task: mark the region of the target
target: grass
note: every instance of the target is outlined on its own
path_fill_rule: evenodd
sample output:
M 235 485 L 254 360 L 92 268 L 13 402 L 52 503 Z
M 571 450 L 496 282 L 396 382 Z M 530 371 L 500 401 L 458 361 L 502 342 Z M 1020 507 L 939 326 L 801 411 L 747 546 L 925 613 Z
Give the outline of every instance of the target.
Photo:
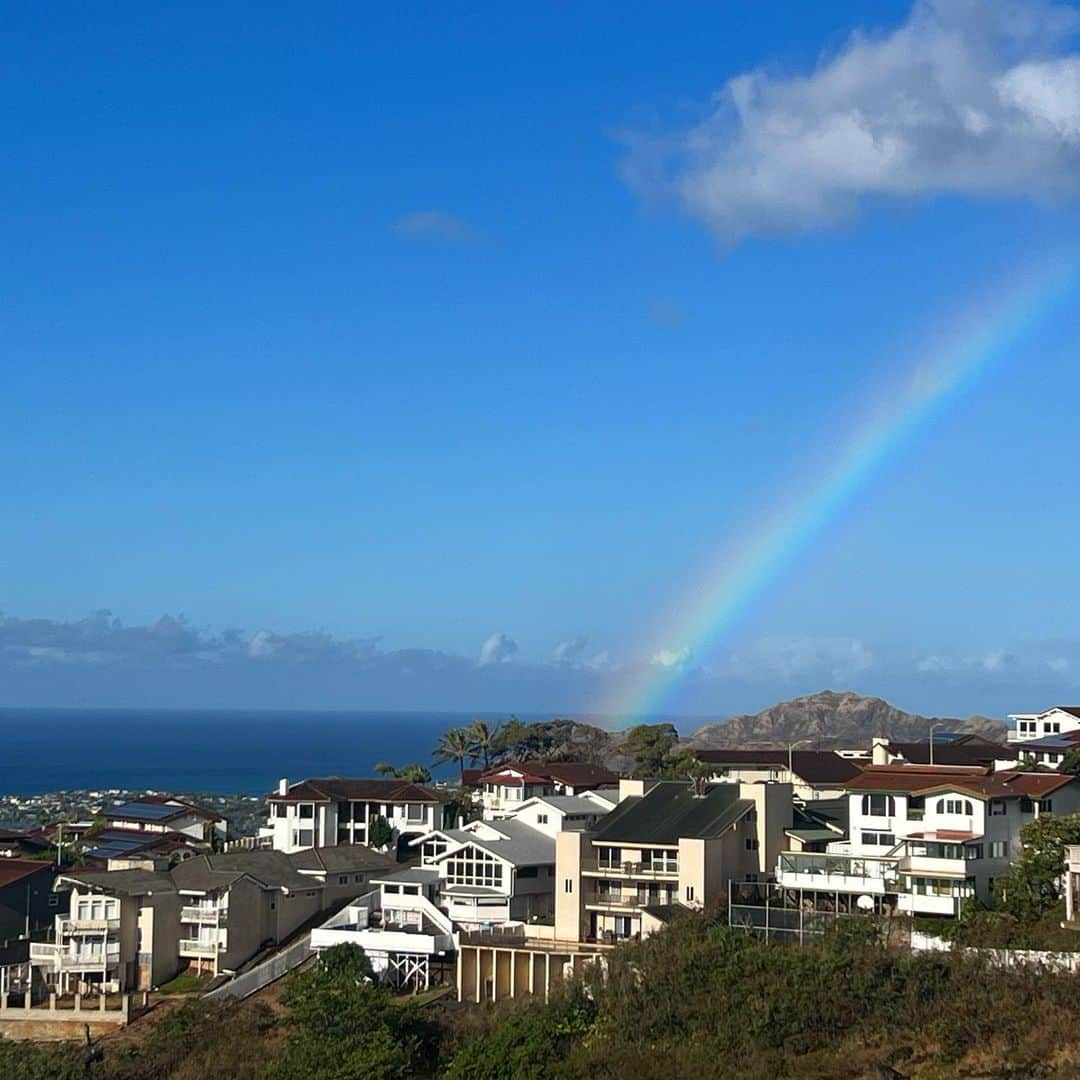
M 212 980 L 210 975 L 198 975 L 187 972 L 183 972 L 158 988 L 158 992 L 164 994 L 192 993 L 204 991 Z

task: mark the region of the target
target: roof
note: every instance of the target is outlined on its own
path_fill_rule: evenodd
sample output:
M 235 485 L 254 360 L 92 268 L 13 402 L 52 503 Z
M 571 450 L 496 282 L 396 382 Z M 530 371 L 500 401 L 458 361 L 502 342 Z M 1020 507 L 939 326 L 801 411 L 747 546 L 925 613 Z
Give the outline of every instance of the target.
M 554 795 L 534 796 L 521 804 L 520 808 L 534 803 L 543 804 L 559 811 L 567 815 L 582 815 L 601 816 L 607 812 L 604 807 L 597 801 L 580 796 Z
M 942 744 L 936 737 L 933 744 L 933 760 L 936 765 L 988 765 L 996 761 L 1016 760 L 1016 748 L 989 741 L 973 735 L 961 735 Z M 910 742 L 889 741 L 888 747 L 889 753 L 898 754 L 911 764 L 928 764 L 930 760 L 930 741 Z
M 838 835 L 835 831 L 824 828 L 791 828 L 784 831 L 786 835 L 806 842 L 827 841 L 833 841 L 837 840 Z
M 500 839 L 490 840 L 480 837 L 474 832 L 446 831 L 464 844 L 470 844 L 493 854 L 515 866 L 554 864 L 555 860 L 555 839 L 524 823 L 511 818 L 496 821 L 484 822 L 484 826 L 500 834 Z M 454 856 L 459 849 L 451 849 L 436 858 L 436 862 Z
M 91 838 L 95 846 L 85 852 L 87 858 L 98 860 L 128 857 L 141 852 L 163 848 L 186 847 L 190 846 L 186 837 L 178 833 L 150 833 L 129 829 L 105 829 Z
M 461 772 L 461 777 L 462 783 L 466 786 L 476 786 L 486 770 L 479 768 L 464 768 Z
M 358 801 L 434 803 L 443 801 L 439 794 L 432 790 L 414 783 L 397 779 L 358 779 L 337 777 L 304 780 L 289 786 L 287 794 L 272 793 L 267 797 L 270 802 L 278 801 L 293 802 L 297 801 L 314 802 Z
M 175 796 L 146 795 L 135 800 L 106 808 L 103 813 L 106 818 L 111 819 L 164 823 L 182 817 L 194 815 L 209 820 L 218 820 L 221 816 Z
M 1014 759 L 1018 756 L 1022 757 L 1031 750 L 1057 752 L 1066 752 L 1080 745 L 1080 730 L 1051 734 L 1034 739 L 1024 740 L 1010 744 L 1010 756 Z
M 178 889 L 200 892 L 209 892 L 227 888 L 242 877 L 251 878 L 265 888 L 295 891 L 308 891 L 321 887 L 321 883 L 300 873 L 289 856 L 282 852 L 271 850 L 253 850 L 214 855 L 203 854 L 180 863 L 169 872 Z
M 912 792 L 924 793 L 953 790 L 965 792 L 981 799 L 1017 797 L 1041 798 L 1073 782 L 1074 777 L 1066 774 L 1052 773 L 1017 772 L 1009 770 L 997 771 L 977 767 L 943 766 L 892 765 L 888 766 L 868 766 L 846 786 L 849 791 Z
M 343 845 L 307 849 L 287 855 L 290 861 L 297 870 L 334 873 L 364 871 L 372 871 L 381 872 L 399 865 L 394 858 L 360 844 Z
M 430 867 L 412 866 L 407 866 L 393 872 L 375 875 L 370 879 L 372 884 L 399 883 L 427 884 L 436 882 L 440 880 L 440 875 L 438 871 Z
M 506 762 L 481 774 L 479 781 L 496 782 L 503 779 L 520 780 L 507 770 L 515 770 L 523 774 L 526 782 L 542 782 L 549 780 L 573 787 L 595 786 L 610 786 L 618 783 L 619 775 L 604 767 L 582 762 L 551 762 L 547 763 L 533 762 Z
M 794 774 L 809 784 L 842 784 L 859 773 L 861 765 L 830 750 L 792 750 L 791 763 Z M 723 767 L 747 768 L 757 765 L 769 767 L 787 767 L 789 759 L 787 749 L 720 749 L 695 751 L 695 756 L 702 762 Z
M 40 872 L 53 872 L 54 868 L 51 863 L 38 860 L 28 860 L 13 858 L 0 858 L 0 889 Z
M 600 822 L 592 835 L 596 841 L 676 845 L 681 838 L 710 838 L 721 834 L 754 806 L 753 800 L 739 799 L 739 787 L 734 784 L 715 784 L 702 796 L 696 796 L 688 783 L 666 781 L 658 783 L 645 795 L 626 798 Z
M 70 881 L 118 895 L 138 896 L 153 893 L 174 893 L 178 890 L 169 874 L 141 869 L 112 870 L 81 869 L 62 872 L 58 878 Z

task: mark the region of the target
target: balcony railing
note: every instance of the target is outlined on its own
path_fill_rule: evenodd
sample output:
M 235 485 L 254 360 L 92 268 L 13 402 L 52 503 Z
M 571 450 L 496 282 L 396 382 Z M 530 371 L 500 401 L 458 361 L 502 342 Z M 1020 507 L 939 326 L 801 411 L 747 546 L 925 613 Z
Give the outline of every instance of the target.
M 207 956 L 212 957 L 225 948 L 225 941 L 209 942 L 194 939 L 181 939 L 179 946 L 180 956 L 194 956 L 198 957 Z
M 77 951 L 73 953 L 54 943 L 31 943 L 30 947 L 30 957 L 31 963 L 51 966 L 55 969 L 70 970 L 99 970 L 117 966 L 120 959 L 119 944 L 112 945 L 100 952 Z
M 585 906 L 597 906 L 622 910 L 637 910 L 649 903 L 648 898 L 641 898 L 636 894 L 586 893 Z
M 66 934 L 95 933 L 118 931 L 120 927 L 120 918 L 87 919 L 75 918 L 70 918 L 61 921 L 61 932 Z
M 654 879 L 678 877 L 678 861 L 666 861 L 662 862 L 655 860 L 650 863 L 628 861 L 613 863 L 606 863 L 598 860 L 594 866 L 583 869 L 587 873 L 600 873 L 613 876 Z
M 195 905 L 182 907 L 180 914 L 181 923 L 206 923 L 215 924 L 227 921 L 228 907 L 207 907 Z

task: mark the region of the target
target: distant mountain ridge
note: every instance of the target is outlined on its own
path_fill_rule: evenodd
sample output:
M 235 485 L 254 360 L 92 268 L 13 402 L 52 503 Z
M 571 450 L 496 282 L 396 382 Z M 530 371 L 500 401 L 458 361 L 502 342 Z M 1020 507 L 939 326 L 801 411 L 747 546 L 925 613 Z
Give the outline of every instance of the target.
M 735 716 L 727 720 L 705 724 L 680 741 L 680 747 L 700 749 L 722 748 L 776 748 L 797 740 L 807 740 L 802 749 L 869 746 L 872 737 L 882 735 L 901 741 L 922 741 L 928 739 L 930 724 L 940 725 L 936 730 L 974 733 L 996 742 L 1004 741 L 1008 727 L 1003 721 L 978 715 L 963 719 L 928 717 L 905 712 L 880 698 L 863 696 L 853 692 L 825 690 L 776 704 L 755 714 Z

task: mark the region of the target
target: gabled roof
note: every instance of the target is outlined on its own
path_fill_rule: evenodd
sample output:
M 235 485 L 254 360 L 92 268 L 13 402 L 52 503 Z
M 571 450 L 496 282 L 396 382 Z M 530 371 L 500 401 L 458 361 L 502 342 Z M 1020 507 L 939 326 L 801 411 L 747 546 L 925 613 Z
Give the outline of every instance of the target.
M 534 796 L 522 802 L 514 814 L 534 804 L 542 804 L 555 810 L 565 815 L 580 815 L 601 816 L 608 812 L 600 802 L 578 795 L 571 796 L 565 795 Z
M 990 765 L 995 761 L 1006 761 L 1015 760 L 1017 755 L 1015 747 L 993 742 L 974 735 L 962 735 L 944 743 L 935 738 L 933 745 L 933 758 L 935 765 Z M 888 752 L 901 756 L 910 764 L 930 764 L 930 741 L 908 742 L 889 741 Z
M 400 866 L 395 859 L 387 855 L 360 844 L 342 845 L 306 849 L 287 855 L 288 859 L 297 870 L 333 873 L 371 872 L 381 872 Z
M 680 838 L 711 838 L 721 834 L 754 807 L 753 800 L 739 799 L 739 786 L 735 784 L 715 784 L 702 796 L 696 796 L 688 783 L 666 781 L 658 783 L 643 796 L 635 796 L 625 799 L 599 823 L 593 834 L 594 840 L 604 842 L 676 845 Z
M 105 829 L 91 838 L 94 847 L 84 852 L 87 858 L 102 861 L 109 859 L 131 857 L 145 852 L 158 851 L 168 851 L 191 847 L 190 839 L 183 834 L 171 831 L 162 833 L 141 831 L 132 829 Z
M 508 862 L 516 867 L 551 864 L 555 863 L 555 840 L 523 822 L 510 819 L 482 823 L 500 835 L 501 839 L 485 839 L 475 833 L 455 831 L 450 833 L 464 845 L 474 845 Z M 440 862 L 457 854 L 460 849 L 454 848 L 437 857 L 435 861 Z
M 240 878 L 247 877 L 266 889 L 286 889 L 292 892 L 308 891 L 322 887 L 320 882 L 300 873 L 289 856 L 282 852 L 271 850 L 252 850 L 213 855 L 204 854 L 180 863 L 169 872 L 178 889 L 199 892 L 209 892 L 227 888 Z
M 174 893 L 178 890 L 169 874 L 141 869 L 114 870 L 110 871 L 84 868 L 76 870 L 65 871 L 58 876 L 57 881 L 72 882 L 91 888 L 117 895 L 138 896 L 151 894 Z
M 102 814 L 108 819 L 127 820 L 147 823 L 164 824 L 182 817 L 193 815 L 209 820 L 218 820 L 221 816 L 177 797 L 158 795 L 145 795 L 137 799 L 106 808 Z
M 791 754 L 792 769 L 795 775 L 810 784 L 842 784 L 859 773 L 860 765 L 829 750 L 793 750 Z M 771 768 L 782 767 L 786 769 L 789 759 L 787 749 L 718 749 L 694 751 L 699 761 L 720 767 L 746 768 L 758 765 Z
M 860 775 L 848 783 L 847 790 L 854 792 L 864 791 L 928 793 L 950 791 L 964 792 L 981 799 L 1017 797 L 1041 798 L 1073 782 L 1075 777 L 1066 774 L 1007 771 L 996 771 L 975 767 L 944 767 L 887 765 L 866 767 Z
M 524 763 L 506 762 L 482 773 L 478 779 L 483 782 L 513 782 L 542 783 L 549 780 L 573 787 L 594 786 L 608 786 L 617 784 L 619 779 L 617 774 L 601 766 L 580 762 L 553 762 L 549 763 L 531 762 Z M 522 777 L 514 776 L 514 772 L 522 773 Z
M 270 793 L 267 800 L 273 802 L 320 802 L 359 801 L 417 803 L 437 803 L 443 801 L 438 793 L 430 789 L 411 782 L 398 779 L 381 779 L 329 777 L 304 780 L 289 786 L 287 794 Z

